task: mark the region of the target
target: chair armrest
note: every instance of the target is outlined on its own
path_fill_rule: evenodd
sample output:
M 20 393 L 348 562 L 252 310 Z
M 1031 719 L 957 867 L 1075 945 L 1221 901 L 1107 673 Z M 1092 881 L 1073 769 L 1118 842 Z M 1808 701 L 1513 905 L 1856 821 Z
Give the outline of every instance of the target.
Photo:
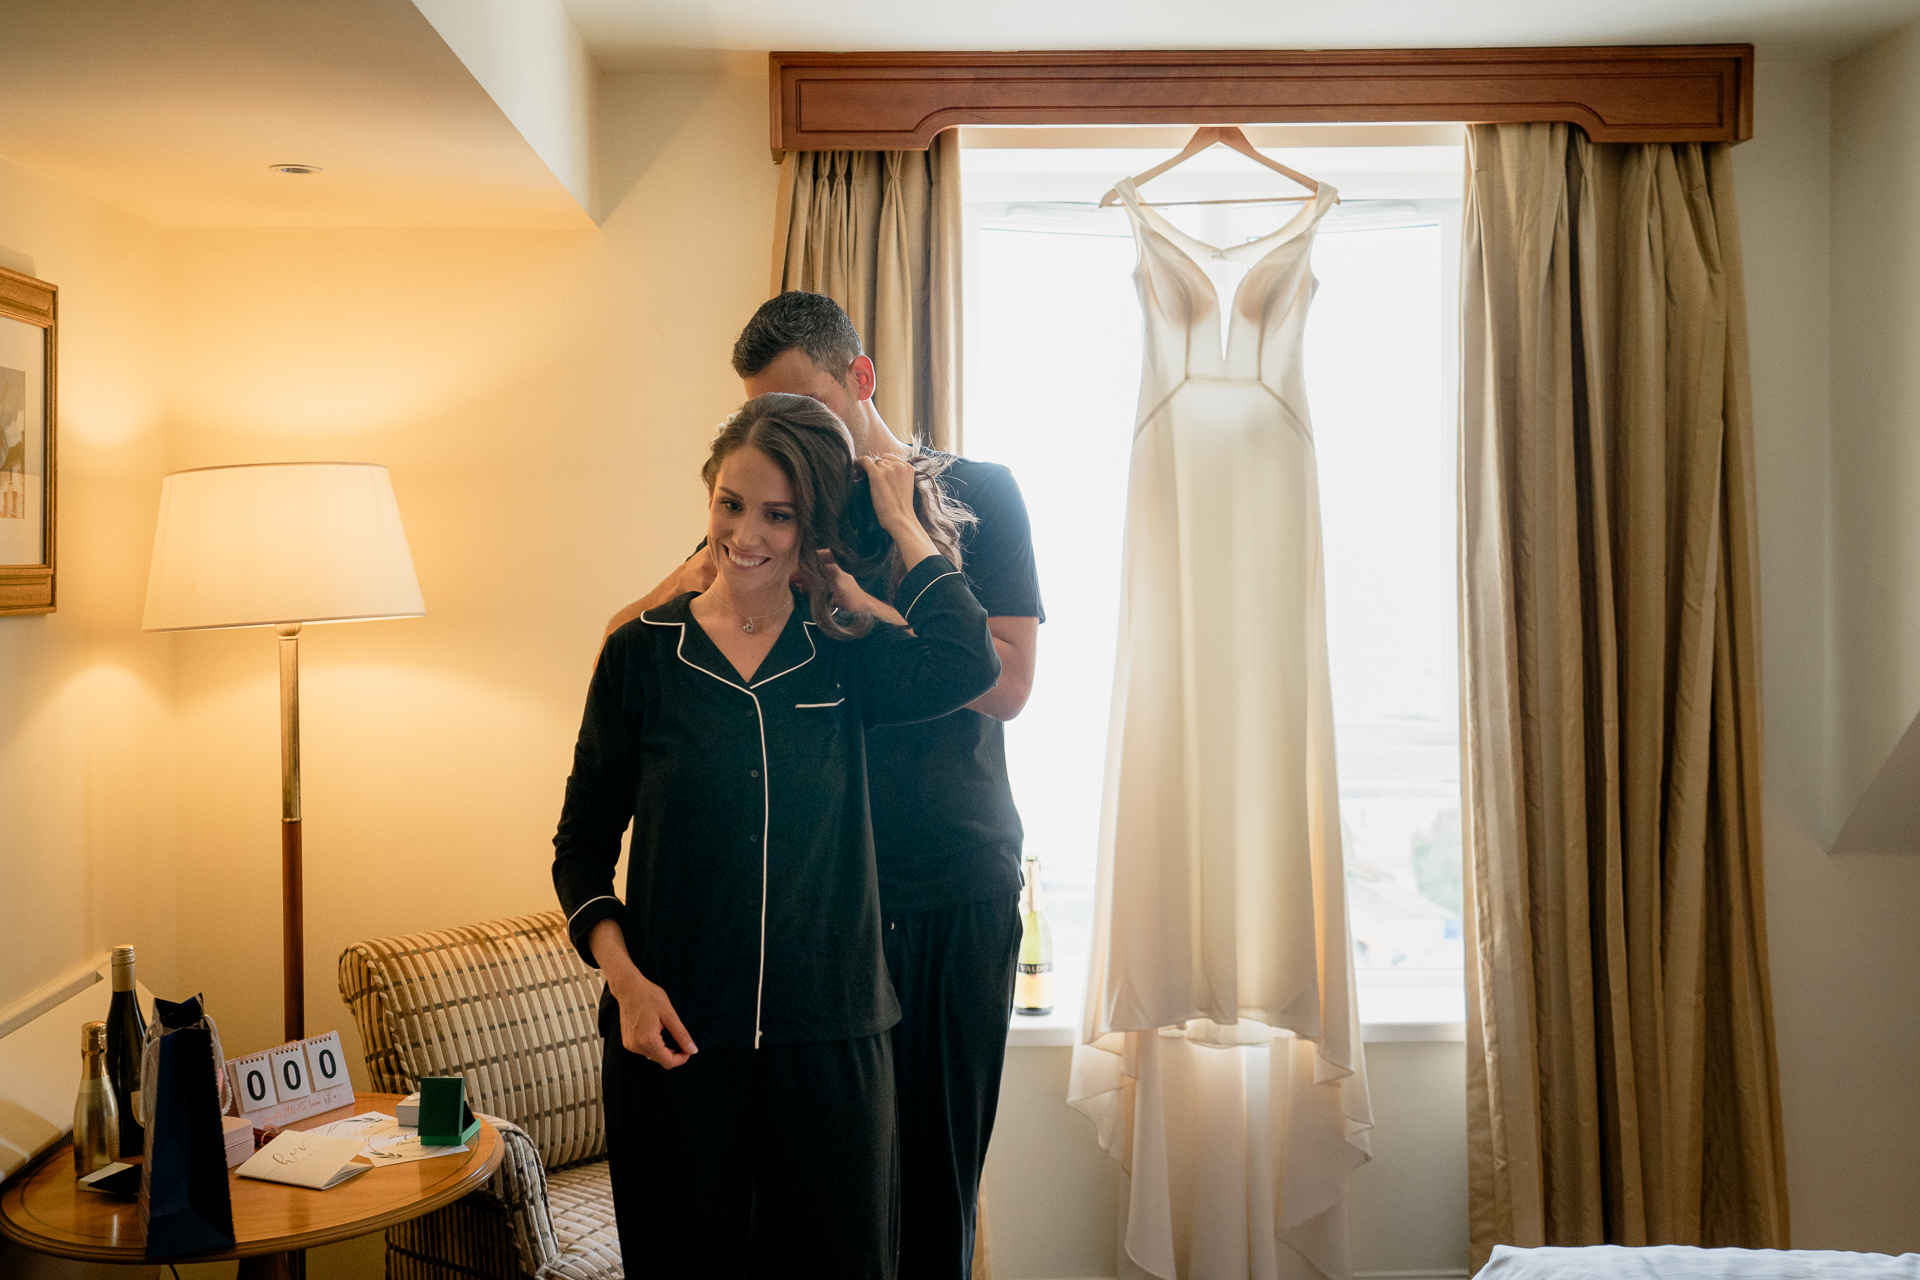
M 509 1215 L 523 1273 L 531 1276 L 559 1257 L 560 1249 L 547 1200 L 547 1172 L 539 1151 L 528 1134 L 517 1125 L 496 1117 L 483 1117 L 499 1132 L 504 1148 L 501 1163 L 478 1194 L 487 1196 Z

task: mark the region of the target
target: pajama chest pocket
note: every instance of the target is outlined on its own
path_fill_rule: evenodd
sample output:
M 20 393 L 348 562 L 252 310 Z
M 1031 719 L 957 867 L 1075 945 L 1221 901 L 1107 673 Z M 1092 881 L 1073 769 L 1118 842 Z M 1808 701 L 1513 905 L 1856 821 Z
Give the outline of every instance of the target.
M 846 700 L 844 685 L 836 681 L 830 686 L 821 686 L 800 695 L 802 699 L 794 703 L 795 710 L 811 710 L 832 708 L 844 704 Z

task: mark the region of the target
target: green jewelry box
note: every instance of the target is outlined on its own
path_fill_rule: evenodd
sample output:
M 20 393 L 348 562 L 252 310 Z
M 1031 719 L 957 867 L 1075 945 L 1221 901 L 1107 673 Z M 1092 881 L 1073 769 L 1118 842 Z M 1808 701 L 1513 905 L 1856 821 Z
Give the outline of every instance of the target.
M 419 1080 L 419 1114 L 418 1133 L 423 1146 L 462 1146 L 478 1132 L 480 1124 L 465 1100 L 465 1082 L 463 1077 L 424 1077 Z

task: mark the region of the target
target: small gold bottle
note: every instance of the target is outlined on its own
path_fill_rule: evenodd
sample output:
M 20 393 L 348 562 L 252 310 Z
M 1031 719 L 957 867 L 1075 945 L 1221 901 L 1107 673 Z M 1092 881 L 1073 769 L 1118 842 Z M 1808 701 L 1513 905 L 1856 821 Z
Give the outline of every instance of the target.
M 1036 857 L 1029 856 L 1024 859 L 1024 880 L 1022 910 L 1023 929 L 1015 988 L 1014 1011 L 1018 1014 L 1033 1016 L 1049 1014 L 1053 1008 L 1053 943 L 1050 925 L 1041 903 L 1040 862 Z
M 119 1131 L 117 1106 L 105 1067 L 107 1030 L 105 1021 L 91 1021 L 82 1027 L 82 1076 L 74 1110 L 73 1147 L 76 1177 L 83 1177 L 116 1161 L 119 1150 Z

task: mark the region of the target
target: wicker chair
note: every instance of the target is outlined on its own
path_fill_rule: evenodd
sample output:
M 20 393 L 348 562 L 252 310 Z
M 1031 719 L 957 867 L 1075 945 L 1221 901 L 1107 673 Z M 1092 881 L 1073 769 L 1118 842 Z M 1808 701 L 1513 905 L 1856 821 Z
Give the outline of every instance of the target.
M 612 1206 L 601 1095 L 601 1042 L 595 1016 L 603 982 L 596 971 L 583 964 L 569 943 L 560 911 L 359 943 L 341 953 L 339 987 L 362 1035 L 371 1085 L 377 1091 L 411 1093 L 422 1075 L 462 1075 L 474 1110 L 498 1119 L 506 1148 L 500 1168 L 483 1189 L 444 1209 L 387 1231 L 388 1280 L 622 1280 L 623 1271 Z

